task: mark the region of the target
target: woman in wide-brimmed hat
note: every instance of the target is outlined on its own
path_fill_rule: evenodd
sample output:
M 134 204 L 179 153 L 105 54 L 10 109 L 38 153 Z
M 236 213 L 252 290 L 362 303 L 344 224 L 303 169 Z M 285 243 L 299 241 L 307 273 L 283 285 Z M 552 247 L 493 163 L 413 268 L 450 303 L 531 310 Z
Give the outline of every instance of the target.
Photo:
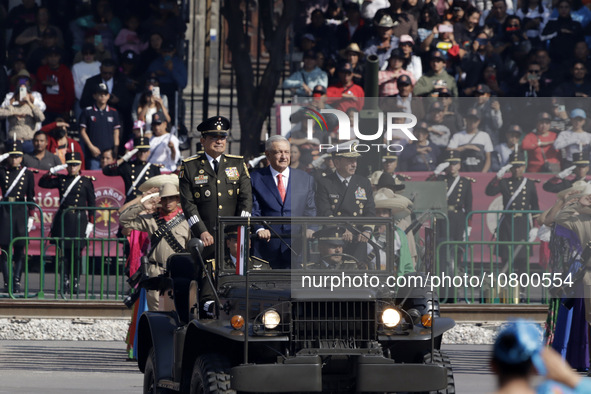
M 360 49 L 357 43 L 353 42 L 343 49 L 339 51 L 339 55 L 343 58 L 347 60 L 352 65 L 353 69 L 353 79 L 354 83 L 364 88 L 364 82 L 365 68 L 362 62 L 365 57 L 365 55 Z

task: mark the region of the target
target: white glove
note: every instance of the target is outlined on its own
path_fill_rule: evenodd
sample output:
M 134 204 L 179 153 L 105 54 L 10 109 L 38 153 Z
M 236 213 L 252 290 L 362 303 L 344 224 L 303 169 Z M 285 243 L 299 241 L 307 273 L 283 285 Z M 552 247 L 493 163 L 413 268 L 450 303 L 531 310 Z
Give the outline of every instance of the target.
M 446 169 L 450 166 L 450 162 L 444 162 L 440 164 L 439 164 L 434 171 L 435 176 L 436 175 L 439 175 Z
M 514 166 L 511 164 L 509 164 L 503 167 L 497 172 L 497 176 L 499 179 L 503 178 L 503 177 L 508 170 Z
M 266 156 L 264 155 L 262 155 L 249 161 L 248 164 L 252 167 L 250 168 L 255 168 Z
M 138 151 L 137 147 L 136 149 L 135 147 L 134 149 L 126 153 L 122 158 L 125 162 L 129 161 Z
M 58 172 L 67 168 L 68 166 L 68 164 L 63 164 L 61 165 L 60 165 L 53 167 L 50 169 L 50 173 L 53 175 L 57 174 Z
M 473 227 L 469 226 L 464 230 L 463 237 L 464 241 L 468 241 L 471 233 L 472 228 Z
M 561 179 L 563 179 L 567 177 L 572 174 L 575 168 L 576 170 L 576 165 L 574 165 L 570 167 L 560 172 L 559 172 L 557 176 Z
M 5 159 L 9 157 L 9 153 L 3 153 L 5 154 L 0 155 L 0 162 L 4 161 Z
M 28 218 L 27 231 L 30 233 L 32 231 L 34 223 L 34 217 L 30 217 Z
M 313 160 L 311 163 L 314 168 L 319 168 L 323 163 L 325 159 L 325 158 L 330 156 L 330 154 L 326 153 Z
M 538 233 L 539 229 L 536 227 L 530 229 L 529 234 L 528 241 L 530 242 L 534 242 L 538 235 Z
M 92 223 L 88 223 L 86 227 L 85 237 L 88 238 L 89 238 L 92 233 L 94 228 L 94 224 Z

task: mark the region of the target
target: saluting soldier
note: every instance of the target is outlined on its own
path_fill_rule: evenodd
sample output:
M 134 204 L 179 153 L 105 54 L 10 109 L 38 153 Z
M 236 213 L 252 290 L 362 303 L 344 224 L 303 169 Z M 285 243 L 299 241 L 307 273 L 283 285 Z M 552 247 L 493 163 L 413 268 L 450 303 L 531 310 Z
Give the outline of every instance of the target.
M 546 192 L 557 193 L 572 187 L 575 182 L 580 181 L 586 181 L 586 177 L 589 170 L 589 166 L 590 162 L 588 156 L 585 156 L 583 152 L 573 153 L 573 166 L 567 168 L 559 173 L 554 177 L 544 183 L 543 188 Z M 574 178 L 568 179 L 566 178 L 574 173 Z
M 502 168 L 486 187 L 485 194 L 489 196 L 494 196 L 500 193 L 503 197 L 503 204 L 504 210 L 522 211 L 527 210 L 539 210 L 538 199 L 535 182 L 523 176 L 525 168 L 525 159 L 522 151 L 513 153 L 510 157 L 509 164 Z M 528 241 L 528 226 L 530 222 L 528 214 L 516 213 L 512 215 L 502 215 L 497 226 L 497 240 L 502 241 Z M 514 246 L 513 251 L 514 271 L 519 274 L 527 272 L 527 248 Z M 499 246 L 499 255 L 505 264 L 509 261 L 510 248 L 506 246 Z M 510 169 L 512 177 L 503 179 L 504 174 Z
M 203 253 L 204 259 L 213 254 L 214 250 L 214 238 L 216 222 L 219 216 L 233 216 L 250 217 L 252 209 L 252 197 L 250 176 L 242 156 L 225 154 L 227 136 L 231 125 L 227 117 L 217 116 L 208 119 L 199 125 L 197 129 L 202 135 L 200 141 L 204 149 L 204 152 L 184 160 L 179 172 L 179 182 L 182 207 L 194 236 L 202 240 L 206 248 Z
M 170 183 L 164 179 L 165 183 L 159 185 L 159 197 L 150 198 L 142 202 L 142 196 L 138 196 L 131 205 L 121 212 L 120 221 L 124 227 L 148 233 L 150 237 L 151 248 L 147 255 L 151 264 L 148 268 L 148 277 L 157 277 L 165 272 L 168 258 L 174 253 L 185 253 L 186 244 L 191 237 L 189 226 L 179 204 L 179 192 L 177 183 Z M 159 309 L 159 298 L 158 291 L 150 290 L 147 295 L 148 310 L 154 311 Z
M 139 186 L 149 179 L 160 174 L 160 166 L 147 162 L 150 155 L 150 149 L 149 138 L 141 136 L 134 138 L 134 149 L 128 152 L 116 162 L 103 168 L 103 174 L 107 176 L 121 176 L 125 184 L 126 198 L 126 203 L 143 194 L 139 190 Z M 129 160 L 135 155 L 137 157 L 133 160 Z
M 95 207 L 95 193 L 93 183 L 95 177 L 85 176 L 80 173 L 81 165 L 81 152 L 68 152 L 66 156 L 66 163 L 52 168 L 39 180 L 39 186 L 48 189 L 58 188 L 60 197 L 60 205 L 53 222 L 51 229 L 51 236 L 62 238 L 88 238 L 94 229 L 94 211 L 88 209 L 88 214 L 83 210 L 66 210 L 72 207 Z M 65 274 L 64 291 L 68 292 L 70 288 L 70 276 L 72 279 L 74 292 L 78 292 L 78 279 L 82 253 L 85 245 L 84 241 L 63 241 L 64 252 Z M 67 175 L 57 174 L 66 167 Z M 74 268 L 71 272 L 72 263 Z
M 2 202 L 22 202 L 26 201 L 33 202 L 34 194 L 34 180 L 33 173 L 21 165 L 23 158 L 22 142 L 14 141 L 6 144 L 6 153 L 0 156 L 0 162 L 7 160 L 7 165 L 0 167 L 0 188 L 2 192 Z M 0 248 L 8 253 L 10 243 L 13 238 L 26 236 L 31 229 L 33 224 L 34 206 L 7 204 L 0 206 Z M 25 253 L 26 241 L 22 240 L 13 243 L 13 292 L 20 292 L 20 281 Z M 4 282 L 4 291 L 8 293 L 9 273 L 7 257 L 3 252 L 0 257 Z
M 403 181 L 407 180 L 407 176 L 399 174 L 396 174 L 396 170 L 398 163 L 398 157 L 395 153 L 387 152 L 385 156 L 382 157 L 382 166 L 383 170 L 381 174 L 378 179 L 376 190 L 385 187 L 389 187 L 392 183 L 393 179 L 396 185 L 403 185 Z M 377 177 L 377 173 L 381 171 L 377 171 L 372 174 L 372 178 Z
M 447 151 L 445 161 L 437 166 L 433 174 L 426 180 L 431 181 L 444 181 L 447 185 L 447 212 L 449 223 L 449 240 L 458 241 L 462 241 L 469 236 L 470 228 L 466 229 L 466 216 L 471 212 L 473 203 L 472 186 L 472 179 L 460 176 L 459 172 L 461 167 L 461 158 L 459 152 L 455 151 Z M 440 235 L 445 234 L 445 223 L 441 221 L 442 226 L 437 230 Z
M 320 179 L 317 185 L 316 198 L 317 216 L 342 217 L 375 217 L 375 205 L 371 183 L 368 178 L 355 174 L 357 167 L 357 157 L 361 156 L 355 149 L 354 143 L 349 150 L 333 150 L 333 162 L 335 166 L 335 172 Z M 343 238 L 348 244 L 345 250 L 359 259 L 364 259 L 367 255 L 367 248 L 365 244 L 372 233 L 372 225 L 363 225 L 360 229 L 364 234 L 352 233 L 349 229 L 344 232 Z

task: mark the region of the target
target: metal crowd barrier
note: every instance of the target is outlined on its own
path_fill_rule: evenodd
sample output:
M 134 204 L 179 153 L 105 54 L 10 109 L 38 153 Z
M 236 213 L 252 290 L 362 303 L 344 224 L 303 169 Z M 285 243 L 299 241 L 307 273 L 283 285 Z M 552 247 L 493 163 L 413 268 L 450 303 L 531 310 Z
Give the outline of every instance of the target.
M 37 258 L 29 255 L 29 242 L 26 243 L 21 289 L 22 293 L 14 293 L 12 280 L 8 281 L 8 295 L 0 293 L 0 298 L 9 297 L 13 299 L 22 298 L 27 299 L 31 298 L 44 299 L 51 294 L 54 299 L 104 299 L 120 300 L 124 298 L 127 286 L 121 265 L 125 265 L 124 253 L 120 253 L 120 249 L 126 245 L 128 239 L 116 237 L 97 237 L 96 220 L 93 233 L 91 238 L 81 237 L 45 237 L 43 227 L 43 211 L 37 204 L 30 202 L 20 202 L 4 203 L 0 204 L 26 204 L 35 205 L 40 212 L 41 237 L 13 237 L 11 231 L 11 241 L 7 251 L 1 251 L 7 255 L 8 261 L 9 277 L 13 277 L 13 269 L 12 264 L 14 243 L 20 241 L 36 241 L 40 242 L 39 251 L 39 284 L 33 288 L 31 284 L 31 261 Z M 74 272 L 76 257 L 81 257 L 78 261 L 79 285 L 78 292 L 74 289 L 72 277 L 69 292 L 64 289 L 65 262 L 66 252 L 70 256 L 70 273 Z M 69 211 L 117 211 L 119 207 L 71 207 L 62 212 L 62 223 L 61 234 L 64 234 L 66 224 L 63 219 Z M 102 215 L 107 221 L 107 235 L 115 229 L 110 220 L 113 212 L 109 212 Z M 48 279 L 54 284 L 48 293 L 47 275 L 54 275 L 53 279 Z M 64 247 L 66 242 L 74 242 L 73 247 L 68 248 L 68 253 Z M 76 225 L 83 236 L 85 231 L 79 221 Z M 53 272 L 48 272 L 46 264 L 54 264 Z M 54 249 L 56 253 L 50 253 L 47 249 Z
M 529 286 L 521 291 L 520 286 L 508 286 L 508 279 L 514 272 L 514 254 L 516 248 L 525 247 L 528 262 L 530 258 L 530 247 L 540 245 L 540 242 L 515 241 L 446 241 L 438 244 L 435 255 L 435 270 L 434 275 L 441 275 L 442 269 L 440 251 L 442 247 L 450 246 L 454 248 L 454 255 L 459 257 L 458 248 L 463 247 L 463 261 L 454 263 L 452 272 L 445 272 L 450 276 L 464 276 L 481 278 L 479 288 L 468 286 L 463 282 L 463 289 L 455 286 L 447 287 L 439 292 L 441 302 L 446 302 L 450 300 L 449 293 L 453 293 L 451 302 L 457 303 L 459 300 L 474 304 L 477 300 L 481 303 L 492 303 L 515 304 L 524 302 L 530 304 L 532 300 L 531 290 Z M 489 246 L 489 260 L 474 261 L 474 249 L 475 245 L 481 245 L 481 257 L 485 246 Z M 548 288 L 542 287 L 535 288 L 535 297 L 543 304 L 548 303 Z M 501 262 L 497 252 L 500 245 L 509 247 L 508 253 L 510 257 L 507 262 Z M 527 264 L 525 273 L 530 279 L 532 273 L 531 264 Z M 499 278 L 507 278 L 506 285 L 500 285 Z M 495 281 L 491 283 L 489 274 Z M 459 297 L 461 290 L 463 294 Z M 547 271 L 543 270 L 542 275 Z M 445 297 L 440 296 L 445 293 Z

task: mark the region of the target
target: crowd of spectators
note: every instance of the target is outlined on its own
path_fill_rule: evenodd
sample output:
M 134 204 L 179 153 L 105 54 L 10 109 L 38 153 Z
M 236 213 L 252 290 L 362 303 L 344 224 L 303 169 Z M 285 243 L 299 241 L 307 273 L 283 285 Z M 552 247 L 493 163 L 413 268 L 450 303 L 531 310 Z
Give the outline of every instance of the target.
M 72 9 L 58 7 L 59 2 L 43 1 L 40 6 L 33 0 L 22 0 L 22 4 L 6 10 L 7 4 L 0 5 L 0 18 L 7 45 L 0 45 L 0 99 L 0 136 L 2 141 L 15 138 L 23 142 L 25 153 L 36 157 L 39 162 L 51 162 L 54 155 L 64 163 L 66 153 L 74 149 L 83 152 L 86 169 L 100 169 L 102 157 L 112 155 L 116 158 L 125 152 L 126 142 L 132 138 L 134 122 L 141 122 L 143 131 L 154 135 L 171 132 L 176 135 L 182 115 L 182 91 L 187 85 L 188 72 L 183 59 L 186 24 L 180 13 L 179 3 L 173 0 L 124 1 L 102 0 L 87 2 L 72 2 Z M 180 157 L 177 144 L 158 154 L 172 169 Z M 43 155 L 37 148 L 46 145 L 47 154 Z M 76 141 L 69 137 L 77 135 Z
M 445 150 L 458 150 L 463 158 L 462 171 L 496 171 L 507 163 L 510 152 L 518 149 L 526 151 L 529 172 L 555 172 L 570 166 L 572 154 L 581 150 L 588 152 L 591 140 L 586 119 L 591 107 L 586 102 L 575 99 L 591 95 L 591 80 L 589 76 L 591 33 L 591 4 L 582 4 L 580 0 L 468 0 L 331 0 L 308 12 L 309 22 L 295 36 L 292 67 L 295 71 L 283 81 L 282 88 L 291 90 L 298 103 L 309 101 L 307 107 L 339 109 L 344 112 L 363 109 L 368 87 L 380 96 L 380 108 L 385 111 L 413 113 L 420 122 L 413 132 L 419 141 L 411 141 L 403 134 L 391 142 L 400 143 L 407 150 L 401 155 L 399 168 L 408 171 L 429 171 L 441 161 Z M 296 144 L 305 142 L 306 119 L 296 116 L 291 118 L 296 125 L 289 135 Z M 370 56 L 378 62 L 377 90 L 366 84 Z M 331 127 L 323 133 L 314 126 L 314 137 L 317 143 L 336 142 L 337 135 Z M 310 157 L 299 164 L 306 166 L 312 161 Z M 302 52 L 303 67 L 297 59 Z

